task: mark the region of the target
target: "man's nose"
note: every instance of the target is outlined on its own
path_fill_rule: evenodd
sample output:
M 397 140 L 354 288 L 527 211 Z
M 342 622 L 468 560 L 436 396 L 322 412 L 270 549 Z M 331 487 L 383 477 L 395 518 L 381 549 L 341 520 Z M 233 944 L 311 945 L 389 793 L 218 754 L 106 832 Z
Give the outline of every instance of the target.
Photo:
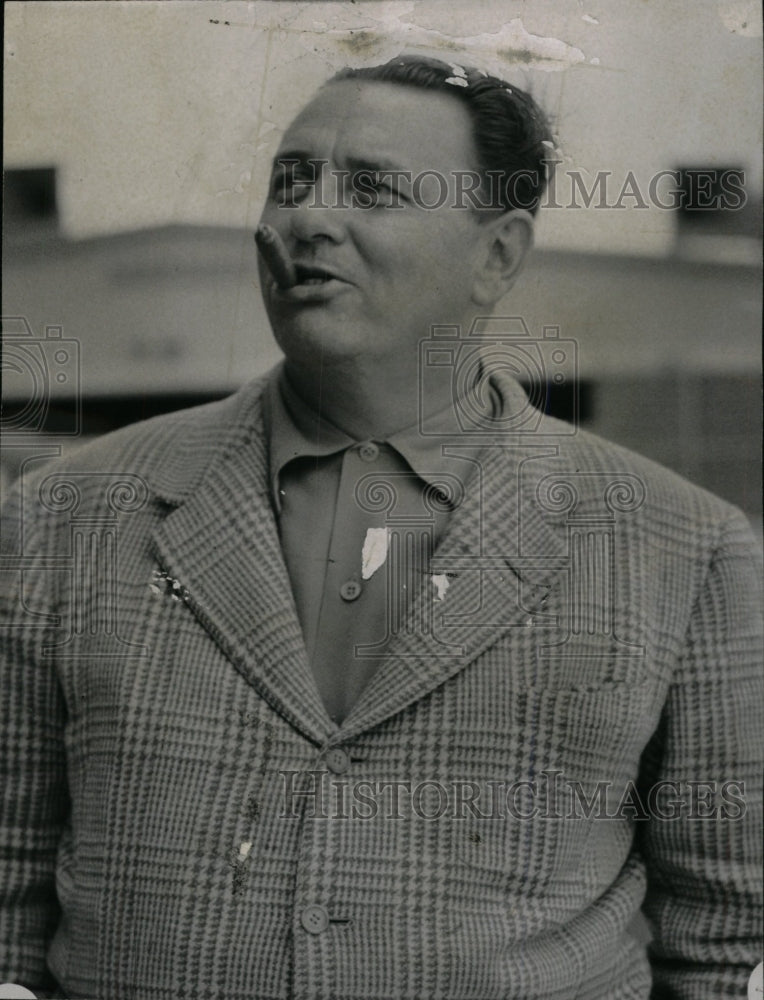
M 328 239 L 334 242 L 341 242 L 345 237 L 346 212 L 342 202 L 343 193 L 331 171 L 325 168 L 308 187 L 303 197 L 298 200 L 296 206 L 288 209 L 287 213 L 292 237 L 300 242 L 312 242 L 322 239 Z

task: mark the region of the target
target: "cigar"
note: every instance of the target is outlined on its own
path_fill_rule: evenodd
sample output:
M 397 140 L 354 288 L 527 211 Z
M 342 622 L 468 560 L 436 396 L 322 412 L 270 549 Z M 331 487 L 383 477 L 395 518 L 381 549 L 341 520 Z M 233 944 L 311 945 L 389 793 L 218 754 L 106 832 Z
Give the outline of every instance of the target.
M 259 251 L 278 286 L 283 289 L 291 288 L 297 284 L 297 272 L 284 243 L 278 232 L 269 225 L 262 224 L 257 227 L 254 238 Z

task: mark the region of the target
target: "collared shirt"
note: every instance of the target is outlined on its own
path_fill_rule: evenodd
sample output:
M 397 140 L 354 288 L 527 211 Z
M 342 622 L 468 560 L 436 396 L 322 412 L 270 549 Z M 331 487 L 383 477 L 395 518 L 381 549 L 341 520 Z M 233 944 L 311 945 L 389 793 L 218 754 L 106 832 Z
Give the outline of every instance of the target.
M 445 447 L 450 437 L 434 432 L 453 425 L 453 406 L 382 440 L 356 441 L 308 407 L 290 387 L 282 365 L 276 369 L 265 392 L 271 490 L 286 563 L 309 658 L 320 695 L 332 719 L 341 723 L 382 661 L 389 639 L 405 626 L 413 598 L 423 585 L 432 589 L 433 600 L 438 600 L 444 581 L 429 574 L 429 563 L 433 552 L 474 473 L 480 446 L 455 430 L 451 443 L 458 443 L 458 453 Z

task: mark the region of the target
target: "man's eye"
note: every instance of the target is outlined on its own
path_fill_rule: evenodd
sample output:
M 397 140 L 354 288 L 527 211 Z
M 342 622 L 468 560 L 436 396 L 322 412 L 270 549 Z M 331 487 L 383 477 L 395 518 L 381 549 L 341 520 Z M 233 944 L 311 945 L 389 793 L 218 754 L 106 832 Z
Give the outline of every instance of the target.
M 353 175 L 352 182 L 356 203 L 366 207 L 381 207 L 397 205 L 399 208 L 403 201 L 407 200 L 405 196 L 401 191 L 400 186 L 393 178 L 389 172 L 363 170 Z
M 382 193 L 399 194 L 400 192 L 399 186 L 392 181 L 389 174 L 381 173 L 371 175 L 371 184 L 374 189 Z
M 313 179 L 307 176 L 293 173 L 281 173 L 273 176 L 272 181 L 272 187 L 278 190 L 282 190 L 286 188 L 293 188 L 296 186 L 306 186 L 313 183 Z
M 286 171 L 282 170 L 276 172 L 272 175 L 270 187 L 270 195 L 274 197 L 285 194 L 298 195 L 302 192 L 306 193 L 315 184 L 315 179 L 310 172 L 302 170 L 292 170 Z

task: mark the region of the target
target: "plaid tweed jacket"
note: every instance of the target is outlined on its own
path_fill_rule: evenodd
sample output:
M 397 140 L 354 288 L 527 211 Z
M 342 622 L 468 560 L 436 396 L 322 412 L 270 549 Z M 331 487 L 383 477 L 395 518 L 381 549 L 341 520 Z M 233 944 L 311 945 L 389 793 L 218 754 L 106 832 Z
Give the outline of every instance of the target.
M 331 723 L 318 697 L 308 665 L 269 498 L 259 381 L 224 401 L 125 428 L 22 480 L 9 503 L 4 536 L 0 866 L 0 976 L 48 996 L 149 1000 L 440 1000 L 741 997 L 759 953 L 761 659 L 757 560 L 749 529 L 741 513 L 650 462 L 553 420 L 487 448 L 465 500 L 450 521 L 427 578 L 386 660 L 341 728 Z M 649 952 L 628 931 L 643 901 L 654 935 Z

